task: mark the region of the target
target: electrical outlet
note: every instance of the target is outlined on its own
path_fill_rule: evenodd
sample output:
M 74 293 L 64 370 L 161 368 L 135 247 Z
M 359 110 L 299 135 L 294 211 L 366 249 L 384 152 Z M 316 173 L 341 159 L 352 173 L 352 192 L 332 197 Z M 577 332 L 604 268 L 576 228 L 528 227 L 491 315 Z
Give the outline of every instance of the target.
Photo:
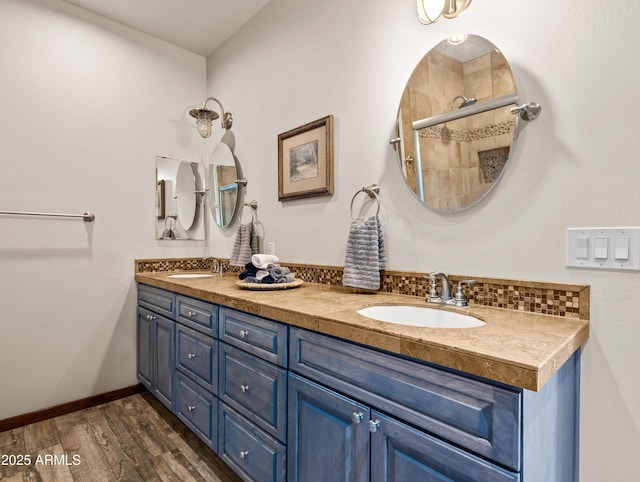
M 275 255 L 275 243 L 273 242 L 270 242 L 266 243 L 266 248 L 267 254 L 271 255 Z

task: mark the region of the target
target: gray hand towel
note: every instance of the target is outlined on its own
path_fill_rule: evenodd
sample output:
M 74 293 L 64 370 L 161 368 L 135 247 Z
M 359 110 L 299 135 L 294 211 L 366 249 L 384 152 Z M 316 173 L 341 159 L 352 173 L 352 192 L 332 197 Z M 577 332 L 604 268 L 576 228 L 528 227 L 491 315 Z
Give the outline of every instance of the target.
M 380 270 L 384 269 L 386 261 L 384 241 L 381 224 L 377 216 L 372 216 L 365 219 L 357 218 L 352 221 L 349 232 L 343 277 L 343 286 L 375 290 L 380 289 Z
M 239 226 L 237 231 L 235 240 L 230 259 L 230 265 L 237 266 L 244 266 L 251 261 L 251 256 L 257 252 L 257 243 L 253 227 L 253 223 L 248 223 Z

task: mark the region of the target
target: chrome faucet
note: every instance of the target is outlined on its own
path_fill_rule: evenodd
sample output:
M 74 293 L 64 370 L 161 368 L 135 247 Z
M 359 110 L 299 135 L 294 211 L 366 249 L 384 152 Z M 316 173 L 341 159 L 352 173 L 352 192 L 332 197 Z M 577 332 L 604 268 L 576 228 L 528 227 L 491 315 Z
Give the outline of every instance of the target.
M 430 289 L 425 301 L 429 303 L 433 303 L 449 305 L 453 305 L 457 307 L 465 307 L 469 305 L 464 295 L 463 285 L 468 285 L 475 284 L 477 280 L 462 280 L 458 283 L 456 293 L 454 297 L 451 296 L 451 284 L 447 276 L 441 272 L 433 272 L 424 277 L 431 280 Z M 437 286 L 437 278 L 440 278 L 442 286 L 442 295 L 439 294 Z
M 203 260 L 205 263 L 210 260 L 211 260 L 211 272 L 217 274 L 222 274 L 223 272 L 223 264 L 217 259 L 213 257 L 204 257 Z
M 432 272 L 427 276 L 431 281 L 430 289 L 425 301 L 430 303 L 447 304 L 452 300 L 451 293 L 451 284 L 446 275 L 441 272 Z M 438 294 L 437 283 L 438 276 L 441 280 L 442 288 L 442 295 Z

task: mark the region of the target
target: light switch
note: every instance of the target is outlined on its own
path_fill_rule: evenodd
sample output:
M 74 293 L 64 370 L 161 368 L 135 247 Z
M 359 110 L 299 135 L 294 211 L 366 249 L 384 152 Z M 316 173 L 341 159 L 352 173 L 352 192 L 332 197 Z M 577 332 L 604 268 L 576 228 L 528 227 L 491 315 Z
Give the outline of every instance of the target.
M 587 259 L 589 255 L 589 237 L 577 237 L 575 247 L 575 257 L 581 259 Z
M 630 237 L 615 237 L 614 258 L 616 260 L 629 260 Z
M 640 271 L 640 227 L 586 227 L 584 228 L 568 228 L 566 242 L 566 266 L 575 268 L 594 269 L 629 270 Z
M 608 257 L 608 252 L 609 238 L 600 237 L 596 237 L 595 240 L 594 258 L 600 260 L 606 260 Z

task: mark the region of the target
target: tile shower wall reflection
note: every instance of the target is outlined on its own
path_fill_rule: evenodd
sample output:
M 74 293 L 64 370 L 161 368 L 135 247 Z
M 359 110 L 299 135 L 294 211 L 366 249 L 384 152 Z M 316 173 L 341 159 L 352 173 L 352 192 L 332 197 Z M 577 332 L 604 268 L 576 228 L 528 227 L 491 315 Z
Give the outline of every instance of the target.
M 507 159 L 508 149 L 514 136 L 515 122 L 509 106 L 443 124 L 420 130 L 422 169 L 426 203 L 440 209 L 458 209 L 471 203 L 486 191 L 487 183 L 494 182 L 495 174 Z M 421 62 L 409 81 L 401 102 L 401 111 L 411 113 L 403 116 L 404 145 L 409 149 L 413 147 L 412 130 L 409 119 L 428 117 L 450 111 L 453 97 L 461 95 L 481 101 L 512 93 L 515 88 L 510 70 L 503 56 L 497 52 L 492 52 L 463 63 L 434 51 L 426 62 Z M 407 179 L 414 192 L 416 188 L 414 167 L 409 160 L 407 167 Z M 412 159 L 414 153 L 406 152 L 404 157 Z

